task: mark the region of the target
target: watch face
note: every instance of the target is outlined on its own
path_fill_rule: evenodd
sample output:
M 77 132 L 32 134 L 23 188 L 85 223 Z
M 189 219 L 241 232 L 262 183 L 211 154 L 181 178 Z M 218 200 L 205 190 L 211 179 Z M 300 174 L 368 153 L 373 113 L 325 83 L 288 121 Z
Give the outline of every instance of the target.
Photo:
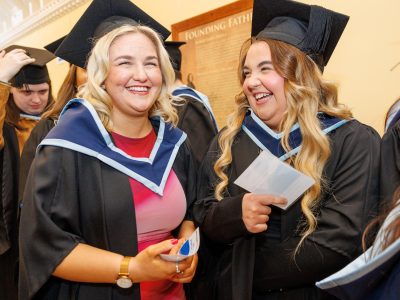
M 118 278 L 116 282 L 119 287 L 124 288 L 130 288 L 132 286 L 132 282 L 128 277 L 124 276 L 119 278 Z

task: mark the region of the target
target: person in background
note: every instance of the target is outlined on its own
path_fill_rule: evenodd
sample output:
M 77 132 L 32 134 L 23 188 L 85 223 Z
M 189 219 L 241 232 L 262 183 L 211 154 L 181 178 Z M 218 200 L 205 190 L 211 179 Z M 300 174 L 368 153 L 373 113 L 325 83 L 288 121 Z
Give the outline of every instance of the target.
M 355 258 L 362 251 L 361 240 L 364 227 L 376 213 L 379 191 L 379 157 L 380 137 L 375 130 L 355 120 L 347 107 L 339 103 L 337 87 L 324 79 L 322 73 L 331 56 L 348 21 L 348 16 L 320 7 L 292 1 L 272 0 L 254 0 L 252 23 L 252 36 L 242 47 L 239 62 L 239 76 L 243 91 L 236 99 L 233 113 L 204 158 L 198 177 L 197 199 L 193 207 L 194 219 L 206 238 L 202 243 L 199 260 L 209 259 L 199 294 L 209 294 L 207 299 L 231 300 L 270 299 L 333 299 L 329 294 L 316 288 L 315 282 L 334 272 Z M 284 211 L 274 205 L 286 202 L 279 197 L 266 194 L 262 195 L 249 193 L 233 183 L 254 160 L 261 151 L 268 151 L 297 170 L 314 179 L 315 183 L 298 200 Z
M 32 130 L 36 126 L 41 114 L 51 108 L 54 103 L 54 100 L 51 91 L 51 82 L 46 64 L 55 57 L 47 50 L 18 46 L 11 46 L 6 49 L 7 52 L 14 51 L 13 54 L 21 54 L 22 50 L 37 60 L 23 67 L 10 81 L 11 87 L 6 107 L 6 111 L 5 122 L 15 128 L 19 146 L 19 152 L 21 153 L 24 145 Z
M 381 225 L 374 242 L 367 250 L 356 259 L 345 267 L 334 274 L 316 283 L 318 287 L 325 290 L 339 299 L 365 300 L 395 300 L 399 299 L 400 293 L 400 194 L 400 187 L 395 192 L 391 202 L 386 205 L 387 211 L 381 214 L 369 224 L 364 234 L 364 240 L 371 230 L 375 232 L 374 228 L 377 223 Z
M 381 163 L 380 186 L 381 200 L 380 209 L 381 213 L 388 211 L 393 195 L 400 185 L 400 114 L 399 109 L 400 101 L 396 100 L 386 114 L 385 127 L 385 132 L 382 138 L 381 147 Z
M 190 209 L 195 196 L 196 169 L 185 134 L 175 127 L 177 115 L 172 105 L 174 99 L 168 93 L 174 81 L 173 69 L 158 33 L 165 37 L 170 34 L 167 30 L 128 0 L 113 1 L 94 0 L 57 50 L 69 52 L 85 62 L 90 52 L 87 64 L 87 82 L 78 93 L 78 98 L 71 100 L 64 108 L 56 125 L 39 146 L 28 176 L 21 212 L 20 235 L 20 275 L 19 287 L 20 299 L 186 299 L 182 284 L 190 281 L 196 269 L 197 259 L 194 255 L 176 263 L 161 259 L 161 253 L 176 253 L 180 245 L 194 230 Z M 109 22 L 115 23 L 114 29 L 110 29 Z M 93 49 L 90 40 L 95 40 Z
M 53 101 L 51 94 L 51 84 L 45 64 L 51 59 L 51 55 L 43 50 L 19 46 L 11 46 L 0 52 L 0 181 L 1 185 L 0 204 L 0 299 L 8 300 L 17 299 L 17 285 L 18 269 L 17 265 L 18 251 L 17 237 L 18 187 L 18 170 L 21 152 L 25 141 L 32 129 L 37 123 L 37 117 L 46 109 L 52 105 Z
M 393 127 L 399 120 L 400 118 L 400 98 L 398 98 L 391 106 L 388 110 L 385 117 L 385 132 L 387 132 L 389 128 Z
M 192 88 L 186 85 L 182 81 L 181 68 L 182 58 L 182 54 L 179 47 L 185 44 L 185 42 L 173 41 L 166 41 L 164 44 L 167 51 L 171 59 L 175 74 L 175 81 L 172 93 L 172 95 L 181 97 L 185 100 L 185 104 L 179 104 L 175 106 L 178 112 L 179 118 L 178 127 L 186 133 L 191 144 L 196 145 L 193 149 L 194 156 L 199 164 L 200 164 L 212 140 L 218 132 L 217 123 L 207 96 Z
M 25 186 L 30 167 L 35 155 L 37 147 L 47 134 L 54 127 L 63 108 L 67 102 L 76 96 L 79 87 L 85 83 L 87 78 L 85 69 L 74 65 L 70 63 L 68 72 L 61 86 L 60 87 L 56 98 L 57 100 L 54 104 L 51 109 L 45 112 L 41 115 L 41 119 L 33 129 L 29 137 L 25 143 L 21 156 L 19 178 L 19 197 L 20 207 L 22 204 L 22 199 Z M 54 54 L 57 49 L 65 38 L 65 36 L 43 47 Z

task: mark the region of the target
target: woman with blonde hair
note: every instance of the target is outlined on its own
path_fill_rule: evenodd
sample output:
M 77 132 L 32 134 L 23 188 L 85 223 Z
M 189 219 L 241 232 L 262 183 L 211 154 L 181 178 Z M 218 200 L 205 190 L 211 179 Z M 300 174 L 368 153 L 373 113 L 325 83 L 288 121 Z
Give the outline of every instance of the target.
M 197 281 L 200 292 L 213 291 L 214 299 L 329 299 L 329 295 L 315 288 L 315 281 L 336 270 L 356 257 L 361 250 L 361 237 L 365 225 L 375 212 L 378 193 L 379 157 L 379 136 L 373 129 L 354 120 L 349 109 L 338 103 L 336 87 L 324 79 L 321 72 L 328 61 L 347 23 L 348 17 L 324 8 L 290 1 L 270 0 L 255 0 L 253 10 L 252 38 L 243 45 L 239 65 L 239 76 L 243 91 L 236 99 L 234 111 L 228 120 L 227 126 L 221 132 L 210 148 L 199 172 L 197 198 L 193 211 L 195 221 L 201 228 L 204 238 L 200 255 L 199 276 L 206 274 L 203 283 Z M 272 195 L 258 195 L 249 193 L 233 183 L 262 150 L 270 152 L 296 169 L 314 179 L 315 184 L 287 209 L 283 210 L 274 205 L 285 203 L 282 198 Z
M 64 108 L 57 124 L 40 144 L 27 180 L 21 212 L 20 239 L 20 257 L 21 265 L 19 291 L 22 299 L 186 299 L 183 283 L 191 282 L 197 265 L 197 256 L 192 256 L 176 263 L 163 260 L 159 254 L 177 252 L 182 243 L 194 230 L 189 207 L 195 196 L 195 168 L 185 134 L 175 127 L 177 116 L 168 92 L 174 80 L 172 67 L 157 30 L 164 36 L 169 34 L 167 30 L 134 5 L 128 0 L 113 1 L 95 0 L 89 7 L 60 47 L 67 47 L 68 43 L 77 45 L 76 41 L 98 36 L 87 62 L 87 82 L 78 94 L 79 98 L 71 100 Z M 83 45 L 81 49 L 73 49 L 84 62 L 89 48 Z M 110 29 L 109 23 L 115 24 L 114 29 Z

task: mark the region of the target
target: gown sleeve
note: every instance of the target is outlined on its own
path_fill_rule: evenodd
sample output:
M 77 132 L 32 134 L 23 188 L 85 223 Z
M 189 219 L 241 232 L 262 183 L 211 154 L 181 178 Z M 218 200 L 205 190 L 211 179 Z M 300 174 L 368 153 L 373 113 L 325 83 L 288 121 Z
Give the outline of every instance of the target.
M 317 219 L 318 229 L 309 237 L 312 241 L 335 251 L 352 259 L 362 252 L 361 245 L 361 236 L 366 226 L 377 213 L 379 197 L 380 136 L 375 130 L 356 121 L 352 121 L 348 126 L 344 125 L 343 131 L 338 130 L 332 138 L 332 153 L 324 171 L 328 186 L 321 201 L 321 208 Z
M 400 124 L 398 123 L 389 129 L 384 135 L 382 139 L 381 148 L 381 170 L 380 179 L 381 203 L 380 208 L 382 211 L 386 211 L 386 206 L 391 203 L 394 195 L 395 190 L 400 186 Z
M 297 286 L 313 285 L 318 280 L 338 270 L 356 257 L 361 251 L 361 239 L 362 233 L 367 223 L 376 212 L 379 194 L 379 161 L 380 137 L 373 129 L 357 122 L 337 131 L 332 138 L 332 152 L 331 157 L 326 166 L 325 171 L 328 181 L 328 189 L 321 200 L 321 207 L 317 220 L 318 228 L 306 239 L 293 260 L 293 252 L 300 240 L 299 236 L 290 237 L 282 242 L 263 249 L 259 249 L 261 261 L 255 261 L 256 264 L 268 266 L 262 273 L 262 278 L 255 275 L 255 285 L 259 285 L 263 289 L 277 290 L 283 288 L 293 288 Z
M 217 129 L 215 127 L 208 111 L 200 101 L 194 100 L 189 97 L 182 97 L 187 101 L 184 105 L 176 107 L 179 115 L 179 120 L 178 127 L 186 133 L 191 144 L 196 146 L 192 148 L 194 158 L 198 164 L 200 164 L 211 142 L 217 133 Z
M 214 193 L 215 183 L 218 181 L 213 168 L 215 162 L 219 151 L 217 138 L 215 138 L 202 162 L 198 175 L 197 194 L 197 200 L 194 205 L 193 211 L 195 222 L 199 225 L 206 236 L 213 241 L 220 243 L 232 243 L 235 239 L 249 234 L 242 219 L 242 201 L 245 191 L 241 189 L 236 193 L 228 193 L 220 202 L 215 198 Z
M 21 201 L 23 196 L 24 189 L 26 184 L 27 177 L 33 160 L 34 159 L 37 147 L 45 137 L 50 130 L 54 124 L 52 120 L 43 119 L 33 128 L 31 133 L 29 137 L 25 143 L 21 155 L 20 165 L 19 180 L 19 201 Z
M 19 290 L 21 299 L 31 299 L 49 279 L 54 270 L 60 263 L 78 244 L 86 242 L 80 236 L 82 225 L 80 221 L 77 191 L 79 188 L 76 164 L 73 151 L 55 147 L 46 146 L 40 150 L 32 165 L 27 181 L 21 213 L 19 241 L 20 247 L 20 281 Z
M 184 188 L 187 206 L 187 211 L 185 216 L 185 220 L 193 221 L 192 208 L 193 204 L 196 198 L 197 167 L 197 164 L 193 156 L 190 143 L 189 141 L 185 141 L 180 148 L 177 156 L 175 160 L 173 168 L 177 175 L 181 184 Z

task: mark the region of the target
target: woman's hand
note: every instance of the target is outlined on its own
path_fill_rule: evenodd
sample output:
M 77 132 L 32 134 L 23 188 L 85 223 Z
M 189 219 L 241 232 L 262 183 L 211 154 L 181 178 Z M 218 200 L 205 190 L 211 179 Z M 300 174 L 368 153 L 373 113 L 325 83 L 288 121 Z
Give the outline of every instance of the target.
M 242 218 L 245 225 L 248 231 L 252 233 L 257 233 L 261 232 L 266 231 L 268 227 L 267 223 L 269 219 L 269 215 L 271 212 L 270 204 L 279 204 L 283 205 L 287 203 L 286 199 L 281 197 L 269 195 L 257 195 L 250 193 L 246 193 L 243 198 L 242 203 Z
M 189 283 L 194 277 L 198 262 L 198 258 L 197 254 L 195 254 L 178 263 L 178 267 L 181 272 L 180 274 L 176 274 L 172 280 L 172 281 L 182 283 Z M 195 230 L 194 222 L 185 220 L 182 224 L 180 229 L 179 234 L 180 239 L 176 246 L 171 250 L 170 254 L 177 254 L 179 250 L 183 244 L 191 235 Z M 182 266 L 184 265 L 186 268 L 183 270 Z
M 189 257 L 185 259 L 185 260 L 178 263 L 178 266 L 182 273 L 178 274 L 173 275 L 175 276 L 170 280 L 172 281 L 180 283 L 188 283 L 192 281 L 193 277 L 194 277 L 198 262 L 198 258 L 197 254 L 194 255 Z M 189 265 L 189 267 L 183 270 L 181 266 L 184 264 L 185 266 Z
M 135 282 L 150 281 L 163 280 L 168 279 L 173 280 L 178 275 L 175 262 L 171 262 L 164 260 L 160 257 L 160 254 L 170 252 L 172 248 L 176 247 L 178 243 L 178 240 L 167 240 L 157 244 L 151 245 L 132 258 L 129 267 L 130 278 Z M 191 265 L 191 261 L 186 259 L 178 263 L 179 270 L 184 273 Z
M 7 53 L 3 49 L 0 53 L 0 80 L 4 82 L 8 82 L 19 72 L 22 67 L 35 61 L 35 59 L 30 57 L 26 54 L 25 50 L 21 49 L 14 49 Z

